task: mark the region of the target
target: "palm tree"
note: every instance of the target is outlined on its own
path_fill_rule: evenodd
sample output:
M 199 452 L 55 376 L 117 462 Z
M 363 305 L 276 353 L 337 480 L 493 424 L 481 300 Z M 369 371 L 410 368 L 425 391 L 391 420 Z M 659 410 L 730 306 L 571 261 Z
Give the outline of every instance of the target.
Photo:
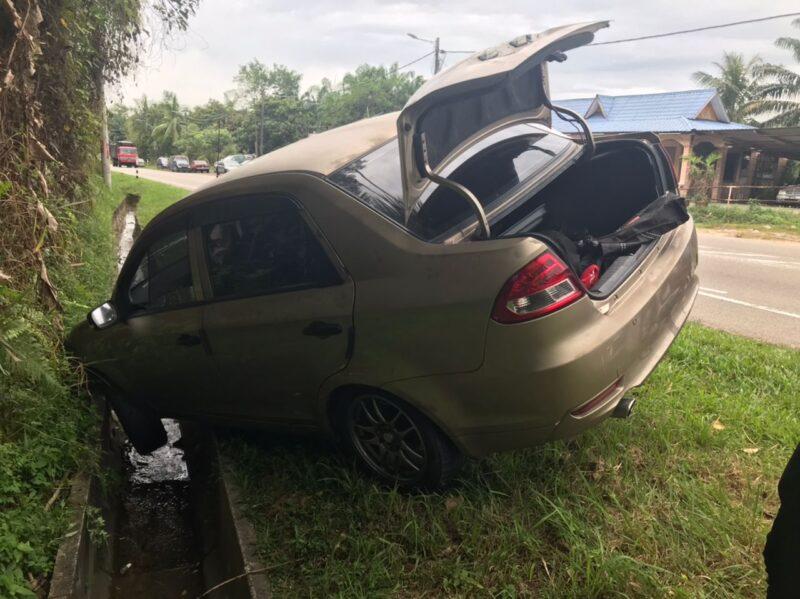
M 152 134 L 155 136 L 160 136 L 164 145 L 174 146 L 185 126 L 186 116 L 184 109 L 179 104 L 176 95 L 171 92 L 164 92 L 164 120 L 153 128 Z
M 693 80 L 702 86 L 716 89 L 729 117 L 736 122 L 754 123 L 753 116 L 763 111 L 760 92 L 761 92 L 762 70 L 764 66 L 762 59 L 756 55 L 746 61 L 742 53 L 732 52 L 724 52 L 722 62 L 713 63 L 719 72 L 716 76 L 703 71 L 695 72 L 692 76 Z
M 761 93 L 763 100 L 763 108 L 770 116 L 762 123 L 766 126 L 778 127 L 795 126 L 800 125 L 800 74 L 782 65 L 765 64 L 760 68 L 760 72 L 767 82 L 762 86 Z M 782 37 L 775 40 L 775 45 L 792 53 L 795 61 L 800 63 L 800 38 Z M 800 28 L 800 18 L 791 22 L 793 26 Z

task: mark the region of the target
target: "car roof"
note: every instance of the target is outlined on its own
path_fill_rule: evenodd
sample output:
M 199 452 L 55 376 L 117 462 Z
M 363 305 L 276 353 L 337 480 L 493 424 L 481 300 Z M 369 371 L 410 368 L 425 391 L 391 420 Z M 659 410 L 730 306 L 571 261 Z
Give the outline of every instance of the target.
M 359 157 L 382 145 L 397 136 L 396 124 L 399 111 L 362 120 L 307 137 L 250 161 L 218 178 L 200 187 L 188 196 L 166 208 L 149 222 L 145 230 L 152 230 L 160 227 L 163 222 L 194 203 L 197 195 L 218 185 L 232 181 L 272 173 L 299 171 L 327 176 Z
M 300 171 L 311 172 L 326 176 L 362 155 L 383 144 L 397 135 L 396 123 L 399 112 L 395 112 L 362 120 L 320 133 L 312 134 L 305 138 L 252 160 L 224 177 L 224 181 L 271 173 L 290 171 Z

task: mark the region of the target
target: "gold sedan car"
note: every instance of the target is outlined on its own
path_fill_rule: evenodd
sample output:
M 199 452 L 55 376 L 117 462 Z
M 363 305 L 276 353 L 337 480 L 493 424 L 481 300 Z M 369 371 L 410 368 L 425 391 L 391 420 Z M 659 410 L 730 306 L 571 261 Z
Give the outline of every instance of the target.
M 129 254 L 110 300 L 73 331 L 68 342 L 97 383 L 105 386 L 116 412 L 136 447 L 147 452 L 165 441 L 159 417 L 195 418 L 217 423 L 329 433 L 348 446 L 367 470 L 389 482 L 407 486 L 436 486 L 454 475 L 464 457 L 516 449 L 579 433 L 610 415 L 627 416 L 633 404 L 627 392 L 644 381 L 682 328 L 697 291 L 697 240 L 665 154 L 654 141 L 616 138 L 595 141 L 580 116 L 552 104 L 548 96 L 546 62 L 563 60 L 565 51 L 590 41 L 604 22 L 561 27 L 512 40 L 470 57 L 425 83 L 400 112 L 372 118 L 310 137 L 254 160 L 165 210 L 146 227 Z M 582 135 L 564 136 L 550 128 L 552 112 L 576 123 Z

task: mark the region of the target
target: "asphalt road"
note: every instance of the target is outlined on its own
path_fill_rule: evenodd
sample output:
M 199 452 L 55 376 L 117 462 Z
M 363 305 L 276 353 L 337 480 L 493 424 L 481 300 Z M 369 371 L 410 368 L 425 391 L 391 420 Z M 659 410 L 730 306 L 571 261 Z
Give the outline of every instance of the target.
M 216 176 L 214 173 L 193 173 L 173 172 L 166 170 L 160 170 L 140 168 L 135 169 L 122 167 L 112 167 L 112 171 L 134 176 L 138 173 L 138 177 L 170 185 L 191 191 L 210 181 L 214 180 Z
M 699 272 L 702 286 L 690 318 L 706 325 L 769 342 L 800 348 L 800 243 L 796 242 L 737 238 L 699 230 L 700 254 Z M 213 179 L 215 175 L 198 173 L 175 173 L 160 170 L 138 169 L 140 177 L 192 190 Z M 133 169 L 113 168 L 118 172 L 134 175 Z
M 699 264 L 700 290 L 691 318 L 709 326 L 769 342 L 800 348 L 800 242 L 736 238 L 701 230 L 699 234 L 700 260 Z

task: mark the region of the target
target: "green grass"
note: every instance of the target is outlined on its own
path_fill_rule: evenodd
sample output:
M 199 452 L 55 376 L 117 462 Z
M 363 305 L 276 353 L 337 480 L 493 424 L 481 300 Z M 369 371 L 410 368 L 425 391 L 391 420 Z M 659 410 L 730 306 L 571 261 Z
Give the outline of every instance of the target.
M 181 199 L 191 192 L 172 186 L 120 173 L 112 173 L 112 189 L 115 197 L 120 200 L 128 193 L 139 194 L 141 198 L 137 213 L 140 224 L 144 226 L 157 214 L 170 205 Z
M 0 597 L 34 596 L 27 583 L 29 576 L 41 582 L 49 575 L 58 546 L 64 537 L 69 516 L 66 504 L 71 476 L 79 470 L 90 471 L 96 470 L 97 417 L 81 387 L 80 375 L 65 359 L 60 340 L 64 333 L 85 316 L 88 310 L 107 298 L 114 275 L 115 258 L 111 227 L 114 204 L 111 196 L 96 177 L 70 200 L 79 212 L 66 207 L 53 211 L 59 225 L 58 255 L 47 255 L 51 280 L 58 291 L 64 313 L 46 311 L 35 297 L 32 286 L 19 285 L 16 290 L 0 284 Z M 52 497 L 50 509 L 45 507 Z
M 754 202 L 745 206 L 741 205 L 709 204 L 704 206 L 692 205 L 689 210 L 698 226 L 705 228 L 720 228 L 735 229 L 744 231 L 756 229 L 761 235 L 778 234 L 800 237 L 800 209 L 780 207 L 763 206 Z
M 777 505 L 776 481 L 800 437 L 800 353 L 689 324 L 646 384 L 635 393 L 640 402 L 630 421 L 609 421 L 574 440 L 496 456 L 472 464 L 450 490 L 435 494 L 406 494 L 377 487 L 320 442 L 275 439 L 273 435 L 235 435 L 224 442 L 224 451 L 244 492 L 248 515 L 256 527 L 258 553 L 271 569 L 268 575 L 275 596 L 379 596 L 704 597 L 763 597 L 765 588 L 761 551 Z

